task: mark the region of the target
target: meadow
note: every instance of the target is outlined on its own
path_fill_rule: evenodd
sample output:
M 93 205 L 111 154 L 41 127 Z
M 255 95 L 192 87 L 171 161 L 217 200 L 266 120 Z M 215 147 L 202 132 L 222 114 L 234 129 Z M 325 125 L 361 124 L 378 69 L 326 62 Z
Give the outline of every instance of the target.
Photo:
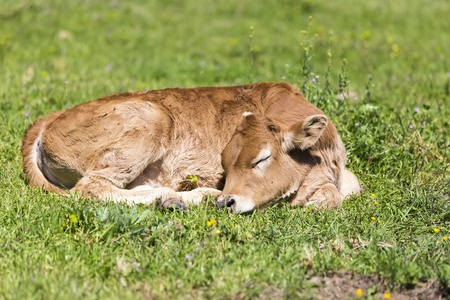
M 396 299 L 420 298 L 435 299 L 450 297 L 450 59 L 450 3 L 446 1 L 369 0 L 365 1 L 287 0 L 241 1 L 209 0 L 126 1 L 86 0 L 63 1 L 49 0 L 1 0 L 0 8 L 0 299 L 7 299 L 187 299 L 282 299 L 286 298 L 317 299 L 341 298 Z M 348 167 L 360 180 L 363 193 L 346 201 L 342 208 L 331 211 L 293 208 L 287 204 L 246 215 L 232 215 L 211 206 L 192 207 L 190 212 L 162 210 L 153 206 L 129 206 L 46 192 L 29 187 L 22 176 L 20 146 L 25 129 L 38 117 L 113 93 L 180 87 L 245 84 L 260 81 L 286 81 L 297 85 L 309 100 L 323 110 L 335 124 L 348 152 Z

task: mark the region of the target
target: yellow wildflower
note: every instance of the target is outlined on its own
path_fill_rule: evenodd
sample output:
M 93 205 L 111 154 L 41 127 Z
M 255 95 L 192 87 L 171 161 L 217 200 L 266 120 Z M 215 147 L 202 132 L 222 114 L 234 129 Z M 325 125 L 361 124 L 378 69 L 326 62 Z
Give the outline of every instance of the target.
M 439 233 L 440 229 L 436 228 L 434 228 L 434 232 L 437 233 Z
M 359 298 L 361 296 L 363 292 L 362 291 L 361 289 L 357 289 L 356 292 L 356 294 Z
M 331 59 L 332 55 L 330 52 L 329 53 L 328 51 L 328 55 Z
M 70 215 L 69 219 L 70 217 L 70 219 L 73 223 L 77 223 L 77 217 L 73 214 L 71 215 Z
M 187 177 L 190 182 L 192 183 L 196 183 L 198 181 L 198 177 L 195 175 L 188 175 Z
M 372 193 L 371 195 L 372 197 L 376 197 L 376 195 Z
M 375 217 L 371 217 L 372 220 L 376 220 L 376 218 Z
M 389 299 L 391 298 L 391 294 L 387 292 L 386 292 L 383 294 L 384 298 Z
M 376 200 L 374 204 L 377 205 L 378 205 L 378 202 Z
M 215 219 L 211 219 L 210 221 L 207 221 L 207 226 L 215 226 L 216 224 Z
M 443 240 L 446 241 L 447 241 L 448 238 L 445 236 L 443 236 Z
M 399 48 L 397 44 L 393 44 L 392 47 L 392 51 L 396 54 L 400 53 L 399 52 Z

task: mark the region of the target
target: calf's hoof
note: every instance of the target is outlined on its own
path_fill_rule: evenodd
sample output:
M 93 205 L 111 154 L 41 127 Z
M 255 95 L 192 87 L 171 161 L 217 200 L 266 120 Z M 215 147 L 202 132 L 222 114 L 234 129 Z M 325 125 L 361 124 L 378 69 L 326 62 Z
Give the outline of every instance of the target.
M 187 206 L 182 200 L 178 199 L 169 199 L 161 203 L 161 207 L 164 209 L 167 209 L 172 211 L 176 209 L 182 210 L 184 211 L 188 211 L 188 207 Z

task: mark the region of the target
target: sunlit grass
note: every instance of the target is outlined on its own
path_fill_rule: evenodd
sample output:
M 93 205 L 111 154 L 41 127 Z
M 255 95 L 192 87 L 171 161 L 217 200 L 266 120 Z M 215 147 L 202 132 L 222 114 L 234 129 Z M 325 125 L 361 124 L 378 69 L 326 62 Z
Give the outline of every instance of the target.
M 0 225 L 0 298 L 230 298 L 237 295 L 246 299 L 265 293 L 271 297 L 310 297 L 320 290 L 310 279 L 341 271 L 380 276 L 385 284 L 365 289 L 354 289 L 348 297 L 377 295 L 381 298 L 425 281 L 437 280 L 443 290 L 450 285 L 449 243 L 450 207 L 449 203 L 450 109 L 449 23 L 445 22 L 450 6 L 444 1 L 312 1 L 240 1 L 233 4 L 228 1 L 137 1 L 126 3 L 115 1 L 8 1 L 0 5 Z M 227 214 L 212 207 L 192 207 L 191 213 L 162 211 L 155 207 L 132 207 L 46 193 L 26 185 L 21 175 L 20 143 L 25 129 L 38 117 L 113 93 L 157 88 L 244 84 L 251 82 L 282 80 L 296 84 L 310 101 L 325 111 L 336 126 L 347 148 L 348 167 L 361 179 L 362 194 L 345 202 L 342 209 L 322 211 L 281 206 L 244 216 Z

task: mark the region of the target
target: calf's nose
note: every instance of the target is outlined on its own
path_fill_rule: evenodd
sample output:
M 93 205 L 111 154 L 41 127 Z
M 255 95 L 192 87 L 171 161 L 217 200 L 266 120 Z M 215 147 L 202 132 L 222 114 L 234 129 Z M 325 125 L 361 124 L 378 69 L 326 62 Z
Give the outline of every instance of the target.
M 227 207 L 225 208 L 230 208 L 235 204 L 235 200 L 233 196 L 232 195 L 230 196 L 220 196 L 217 201 L 217 207 L 221 209 Z

